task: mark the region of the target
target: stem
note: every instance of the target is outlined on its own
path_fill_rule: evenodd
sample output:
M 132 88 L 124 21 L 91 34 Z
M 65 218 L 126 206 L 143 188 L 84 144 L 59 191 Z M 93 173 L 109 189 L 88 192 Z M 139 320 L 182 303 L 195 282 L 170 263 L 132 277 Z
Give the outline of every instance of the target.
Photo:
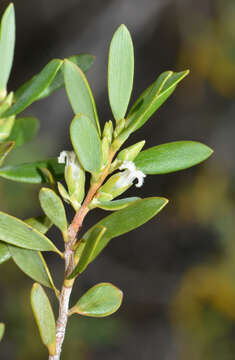
M 69 274 L 73 271 L 74 267 L 74 244 L 75 244 L 77 235 L 82 225 L 84 219 L 89 210 L 88 206 L 94 197 L 101 186 L 106 177 L 107 177 L 110 165 L 115 154 L 115 152 L 110 152 L 109 160 L 109 164 L 103 172 L 98 182 L 93 184 L 92 184 L 82 205 L 78 212 L 75 215 L 73 220 L 68 229 L 68 240 L 65 244 L 64 258 L 65 260 L 65 273 L 63 285 L 61 291 L 59 298 L 59 314 L 56 325 L 56 355 L 49 355 L 49 360 L 60 360 L 61 351 L 65 335 L 68 318 L 69 308 L 69 302 L 75 279 L 68 280 L 67 278 Z

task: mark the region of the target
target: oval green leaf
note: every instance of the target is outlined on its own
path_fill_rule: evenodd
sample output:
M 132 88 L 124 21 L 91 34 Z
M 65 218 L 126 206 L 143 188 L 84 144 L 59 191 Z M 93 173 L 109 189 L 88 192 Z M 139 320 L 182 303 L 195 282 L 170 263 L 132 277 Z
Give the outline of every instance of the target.
M 108 88 L 109 100 L 112 111 L 114 118 L 118 121 L 124 118 L 126 113 L 130 98 L 133 86 L 134 70 L 134 51 L 131 36 L 128 30 L 125 25 L 121 25 L 117 30 L 114 35 L 111 42 L 109 51 L 108 70 Z
M 35 283 L 32 288 L 31 293 L 31 303 L 33 311 L 40 334 L 43 343 L 48 349 L 50 355 L 55 355 L 56 351 L 56 326 L 53 311 L 49 300 L 44 290 L 39 284 Z
M 67 94 L 71 105 L 75 115 L 81 113 L 85 115 L 90 118 L 98 131 L 101 135 L 99 122 L 95 102 L 90 87 L 86 78 L 84 74 L 80 68 L 75 64 L 68 60 L 65 60 L 64 66 L 64 70 L 65 84 Z
M 6 89 L 8 80 L 10 74 L 13 61 L 15 44 L 15 18 L 14 5 L 11 3 L 5 11 L 1 21 L 0 28 L 0 70 L 1 68 L 0 75 L 0 93 Z
M 28 249 L 43 251 L 49 251 L 60 252 L 49 239 L 44 235 L 24 222 L 14 217 L 0 211 L 0 232 L 1 240 L 12 245 L 18 246 L 23 248 Z
M 101 142 L 97 131 L 91 120 L 83 114 L 78 114 L 80 115 L 75 116 L 71 124 L 70 129 L 70 135 L 73 147 L 78 157 L 80 162 L 86 171 L 91 172 L 95 172 L 100 169 L 102 157 L 102 153 Z
M 48 160 L 40 161 L 35 161 L 35 162 L 16 165 L 7 166 L 0 169 L 0 176 L 7 179 L 20 182 L 36 184 L 47 183 L 47 180 L 40 169 L 47 168 L 52 174 L 55 180 L 59 180 L 63 179 L 64 175 L 64 164 L 58 164 L 57 158 L 53 158 Z
M 106 230 L 104 227 L 100 226 L 96 226 L 92 231 L 88 241 L 86 241 L 85 245 L 78 263 L 74 270 L 68 278 L 70 279 L 83 272 L 91 261 L 94 252 L 96 247 L 99 242 L 100 239 L 103 235 Z
M 53 59 L 55 60 L 50 61 L 37 76 L 33 78 L 33 80 L 29 86 L 25 88 L 25 89 L 17 99 L 13 106 L 4 114 L 6 116 L 15 115 L 21 112 L 35 101 L 37 100 L 39 95 L 41 94 L 43 90 L 47 88 L 51 82 L 52 82 L 63 63 L 63 61 L 58 59 Z
M 36 135 L 39 129 L 39 122 L 37 118 L 31 117 L 26 117 L 22 118 L 19 118 L 15 119 L 15 121 L 8 140 L 14 141 L 15 143 L 15 147 L 18 147 L 23 145 L 33 139 Z
M 102 226 L 106 228 L 106 230 L 96 247 L 92 256 L 92 261 L 96 258 L 101 251 L 105 248 L 111 239 L 121 235 L 137 228 L 145 223 L 152 218 L 163 209 L 164 206 L 168 203 L 168 199 L 157 197 L 152 197 L 138 200 L 126 208 L 118 211 L 108 216 L 103 219 L 90 229 L 88 231 L 83 237 L 85 241 L 88 241 L 95 226 Z
M 8 249 L 8 247 L 5 243 L 0 241 L 0 264 L 1 264 L 7 261 L 11 258 L 11 255 Z
M 198 142 L 192 141 L 177 141 L 156 146 L 143 151 L 139 154 L 135 160 L 136 167 L 142 171 L 147 174 L 165 174 L 189 168 L 200 163 L 208 158 L 214 151 L 207 146 Z
M 81 297 L 77 303 L 71 310 L 70 314 L 77 313 L 84 316 L 95 317 L 105 317 L 110 315 L 117 311 L 121 305 L 123 297 L 122 291 L 115 286 L 110 283 L 101 283 L 94 286 L 90 289 Z
M 52 279 L 49 270 L 45 261 L 41 253 L 42 252 L 27 249 L 23 249 L 19 247 L 8 245 L 9 250 L 15 264 L 28 276 L 34 280 L 47 287 L 54 288 L 53 280 Z
M 6 157 L 13 148 L 14 146 L 14 142 L 12 141 L 6 141 L 1 143 L 0 144 L 0 166 L 2 165 Z
M 189 71 L 188 70 L 177 73 L 171 71 L 167 71 L 161 74 L 153 84 L 143 92 L 144 93 L 140 96 L 131 109 L 127 117 L 127 132 L 131 133 L 142 127 L 145 123 L 153 114 L 167 99 L 171 95 L 175 89 L 177 84 L 186 76 L 188 75 Z
M 54 224 L 64 233 L 67 229 L 67 222 L 66 215 L 62 200 L 60 198 L 54 191 L 48 188 L 43 188 L 40 190 L 39 197 L 40 203 L 43 210 L 47 216 L 52 222 Z
M 128 197 L 130 198 L 119 199 L 121 200 L 107 201 L 99 201 L 96 203 L 96 207 L 106 210 L 111 211 L 115 211 L 123 209 L 129 206 L 134 202 L 140 199 L 139 197 Z
M 4 323 L 0 323 L 0 341 L 1 341 L 4 335 L 5 329 L 5 324 Z

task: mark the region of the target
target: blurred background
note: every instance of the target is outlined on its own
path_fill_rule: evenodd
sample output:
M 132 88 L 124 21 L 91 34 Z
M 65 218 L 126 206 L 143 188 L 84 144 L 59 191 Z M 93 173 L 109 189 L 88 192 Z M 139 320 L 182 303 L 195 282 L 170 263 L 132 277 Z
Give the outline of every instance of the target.
M 135 77 L 132 101 L 165 70 L 179 71 L 189 68 L 192 72 L 179 86 L 175 92 L 144 127 L 130 138 L 129 145 L 146 138 L 148 147 L 175 140 L 194 140 L 204 142 L 215 150 L 214 155 L 203 164 L 191 169 L 168 175 L 147 177 L 142 190 L 132 189 L 128 194 L 138 196 L 164 196 L 170 199 L 169 205 L 155 218 L 137 230 L 123 237 L 113 240 L 96 262 L 91 264 L 75 289 L 72 301 L 96 283 L 106 281 L 114 283 L 124 291 L 124 302 L 117 314 L 104 319 L 71 318 L 64 347 L 63 358 L 69 360 L 129 359 L 147 360 L 151 359 L 166 360 L 231 360 L 235 358 L 235 195 L 234 187 L 235 163 L 235 0 L 101 0 L 97 1 L 71 0 L 62 1 L 54 0 L 15 0 L 17 28 L 17 40 L 15 60 L 9 90 L 14 90 L 43 67 L 52 58 L 61 58 L 82 52 L 88 52 L 96 56 L 95 64 L 87 75 L 94 93 L 100 117 L 102 123 L 111 118 L 106 86 L 107 53 L 110 40 L 116 28 L 123 22 L 127 25 L 133 37 L 135 49 Z M 6 334 L 1 345 L 0 360 L 41 360 L 47 358 L 47 352 L 41 344 L 30 306 L 29 293 L 32 283 L 11 261 L 1 265 L 0 286 L 0 320 L 6 322 Z M 34 104 L 26 112 L 40 118 L 41 126 L 39 136 L 32 142 L 9 156 L 8 163 L 19 163 L 57 155 L 63 150 L 71 149 L 68 128 L 73 114 L 62 89 L 49 98 Z M 39 188 L 0 179 L 1 210 L 23 218 L 41 214 L 37 198 Z M 47 256 L 58 285 L 63 271 L 62 265 L 54 255 Z M 84 224 L 85 229 L 106 214 L 101 210 L 89 215 Z M 49 235 L 61 247 L 61 240 L 54 229 Z M 0 0 L 0 12 L 6 7 L 9 1 Z

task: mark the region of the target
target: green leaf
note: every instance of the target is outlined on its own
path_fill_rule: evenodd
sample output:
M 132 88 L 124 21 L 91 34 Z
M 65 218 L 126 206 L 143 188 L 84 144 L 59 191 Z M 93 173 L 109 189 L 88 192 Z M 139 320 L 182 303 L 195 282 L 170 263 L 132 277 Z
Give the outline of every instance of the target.
M 15 115 L 21 112 L 35 101 L 37 100 L 39 95 L 48 87 L 55 77 L 58 71 L 62 65 L 63 61 L 58 59 L 54 59 L 49 62 L 38 75 L 34 78 L 30 85 L 25 88 L 25 91 L 21 92 L 20 96 L 17 96 L 17 99 L 13 106 L 4 114 L 6 116 Z
M 37 118 L 31 117 L 21 117 L 23 118 L 19 118 L 15 119 L 14 125 L 12 129 L 8 140 L 14 141 L 15 143 L 15 147 L 18 147 L 23 145 L 33 139 L 34 137 L 37 133 L 39 129 L 39 123 Z
M 38 101 L 47 97 L 57 90 L 58 90 L 63 87 L 64 83 L 64 76 L 63 72 L 64 66 L 63 64 L 60 69 L 58 71 L 54 79 L 39 95 L 36 100 Z M 87 54 L 81 54 L 73 56 L 72 56 L 68 58 L 70 61 L 76 64 L 85 72 L 91 67 L 94 61 L 94 56 Z M 35 76 L 22 85 L 15 93 L 15 100 L 19 100 L 18 99 L 35 80 L 38 75 L 35 75 Z
M 55 179 L 59 180 L 63 179 L 64 173 L 64 164 L 58 164 L 57 158 L 47 159 L 49 160 L 39 161 L 35 161 L 35 162 L 16 165 L 7 166 L 0 169 L 0 176 L 7 179 L 20 182 L 36 184 L 46 183 L 47 181 L 43 175 L 42 171 L 40 171 L 41 168 L 45 168 L 49 169 Z
M 44 290 L 39 284 L 35 283 L 32 288 L 31 293 L 31 303 L 33 311 L 40 334 L 43 343 L 48 349 L 50 355 L 56 355 L 56 326 L 53 311 L 49 300 Z
M 131 109 L 127 117 L 127 132 L 130 133 L 138 129 L 143 126 L 146 122 L 154 113 L 167 99 L 171 95 L 175 89 L 177 84 L 186 76 L 188 75 L 189 71 L 188 70 L 177 73 L 171 71 L 167 71 L 161 74 L 153 84 L 143 92 L 144 93 L 140 96 Z
M 0 75 L 0 93 L 6 89 L 8 80 L 10 74 L 13 61 L 15 44 L 15 20 L 14 5 L 11 3 L 5 11 L 1 21 L 0 28 L 0 70 L 1 68 Z
M 28 249 L 44 251 L 52 251 L 60 253 L 59 251 L 49 239 L 44 235 L 24 222 L 14 217 L 0 211 L 0 234 L 1 240 L 12 245 L 13 245 Z
M 115 286 L 110 283 L 101 283 L 94 286 L 85 293 L 79 300 L 75 306 L 71 309 L 70 314 L 77 313 L 84 316 L 95 317 L 105 317 L 110 315 L 117 311 L 121 305 L 123 297 L 122 291 Z
M 81 164 L 87 172 L 95 172 L 99 170 L 101 165 L 102 155 L 101 141 L 95 127 L 90 119 L 82 114 L 78 114 L 80 115 L 75 116 L 71 124 L 70 129 L 70 135 L 73 147 L 78 157 Z
M 124 118 L 126 113 L 132 91 L 134 74 L 134 51 L 131 36 L 128 30 L 125 25 L 121 25 L 117 30 L 114 35 L 111 42 L 109 51 L 108 70 L 108 88 L 109 100 L 112 111 L 114 118 L 118 121 Z
M 107 201 L 98 201 L 95 206 L 102 209 L 110 211 L 114 211 L 123 209 L 129 206 L 134 202 L 140 199 L 139 197 L 128 197 L 130 198 L 119 199 L 121 200 Z
M 1 264 L 7 261 L 11 258 L 11 255 L 8 249 L 8 246 L 4 243 L 0 241 L 0 264 Z
M 85 245 L 78 263 L 74 270 L 68 278 L 70 279 L 83 272 L 91 261 L 93 253 L 94 253 L 96 247 L 99 242 L 100 239 L 103 235 L 106 230 L 105 228 L 101 226 L 96 226 L 98 227 L 94 227 L 90 235 L 89 241 L 86 241 Z
M 0 341 L 1 341 L 4 335 L 5 329 L 5 324 L 4 323 L 0 323 Z
M 102 226 L 106 228 L 106 232 L 104 234 L 100 239 L 99 243 L 96 247 L 92 257 L 92 261 L 96 258 L 101 251 L 105 248 L 111 239 L 121 235 L 130 231 L 140 226 L 145 223 L 152 218 L 163 209 L 164 206 L 168 203 L 168 199 L 157 197 L 152 197 L 138 200 L 126 208 L 118 211 L 108 216 L 103 219 L 90 229 L 86 233 L 83 237 L 85 241 L 89 241 L 92 232 L 95 226 Z
M 48 217 L 44 215 L 41 215 L 37 217 L 28 218 L 30 219 L 25 220 L 26 223 L 37 230 L 38 231 L 44 234 L 49 230 L 52 225 L 52 223 L 48 218 Z
M 48 188 L 43 188 L 40 190 L 39 197 L 40 203 L 43 210 L 48 217 L 52 222 L 54 224 L 64 233 L 67 229 L 67 222 L 66 215 L 62 200 L 60 198 L 54 191 Z
M 84 74 L 80 68 L 69 60 L 65 60 L 64 68 L 65 84 L 67 94 L 73 110 L 75 115 L 82 113 L 92 120 L 93 123 L 98 131 L 100 136 L 100 127 L 96 107 L 94 99 L 90 87 L 86 78 Z
M 192 141 L 177 141 L 175 142 L 167 143 L 150 148 L 140 153 L 135 160 L 136 167 L 142 171 L 147 174 L 165 174 L 189 168 L 207 159 L 214 151 L 207 146 L 198 142 Z
M 54 286 L 49 270 L 45 261 L 41 253 L 42 252 L 27 249 L 23 249 L 19 247 L 8 245 L 9 250 L 15 264 L 27 275 L 34 280 L 35 280 L 45 286 L 52 288 L 54 288 Z
M 42 99 L 50 95 L 57 90 L 63 87 L 64 83 L 64 65 L 63 65 L 58 72 L 52 83 L 42 92 L 38 98 L 38 100 Z M 75 55 L 68 58 L 70 61 L 80 67 L 83 72 L 86 72 L 93 64 L 95 58 L 91 55 L 87 54 L 78 54 L 80 55 Z
M 0 144 L 0 166 L 2 165 L 6 157 L 12 149 L 14 146 L 14 142 L 10 141 L 6 141 L 1 143 Z

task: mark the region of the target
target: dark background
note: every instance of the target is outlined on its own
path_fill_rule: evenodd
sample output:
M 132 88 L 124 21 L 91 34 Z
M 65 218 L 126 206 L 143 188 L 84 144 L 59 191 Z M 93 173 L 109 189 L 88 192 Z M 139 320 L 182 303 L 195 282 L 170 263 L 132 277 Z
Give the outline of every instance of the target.
M 101 123 L 111 118 L 106 87 L 107 54 L 109 43 L 114 32 L 121 23 L 125 23 L 132 34 L 135 50 L 135 77 L 132 101 L 164 70 L 180 71 L 188 68 L 192 71 L 175 92 L 144 127 L 131 137 L 129 144 L 145 139 L 148 147 L 165 142 L 179 140 L 197 140 L 205 143 L 215 150 L 213 157 L 203 164 L 188 170 L 164 176 L 148 176 L 143 187 L 139 189 L 133 188 L 128 194 L 139 196 L 163 196 L 170 199 L 169 205 L 155 218 L 140 228 L 120 238 L 113 240 L 103 253 L 81 278 L 74 292 L 72 302 L 83 292 L 98 282 L 109 281 L 124 290 L 124 301 L 120 310 L 110 318 L 102 319 L 71 318 L 64 346 L 63 359 L 91 360 L 95 359 L 186 360 L 233 360 L 235 351 L 234 339 L 235 333 L 235 238 L 234 234 L 235 212 L 234 184 L 235 166 L 235 146 L 234 142 L 235 126 L 235 0 L 102 0 L 98 1 L 70 0 L 19 0 L 14 2 L 16 10 L 17 40 L 15 59 L 9 89 L 14 90 L 43 67 L 52 58 L 62 58 L 82 52 L 87 52 L 96 55 L 95 64 L 87 75 L 94 93 Z M 29 293 L 32 282 L 9 261 L 1 266 L 0 285 L 0 319 L 6 323 L 6 333 L 0 349 L 0 360 L 41 360 L 47 358 L 46 349 L 41 345 L 29 302 Z M 18 163 L 57 155 L 64 149 L 71 149 L 68 128 L 73 114 L 62 89 L 49 98 L 34 104 L 26 112 L 40 118 L 41 126 L 39 135 L 33 142 L 9 156 L 9 163 Z M 38 187 L 19 184 L 0 179 L 1 210 L 23 218 L 41 214 L 38 202 Z M 58 285 L 64 269 L 56 256 L 47 256 Z M 106 212 L 98 211 L 88 216 L 84 225 L 86 229 Z M 55 230 L 49 234 L 61 246 L 59 235 Z M 1 13 L 9 2 L 1 0 L 0 5 Z

